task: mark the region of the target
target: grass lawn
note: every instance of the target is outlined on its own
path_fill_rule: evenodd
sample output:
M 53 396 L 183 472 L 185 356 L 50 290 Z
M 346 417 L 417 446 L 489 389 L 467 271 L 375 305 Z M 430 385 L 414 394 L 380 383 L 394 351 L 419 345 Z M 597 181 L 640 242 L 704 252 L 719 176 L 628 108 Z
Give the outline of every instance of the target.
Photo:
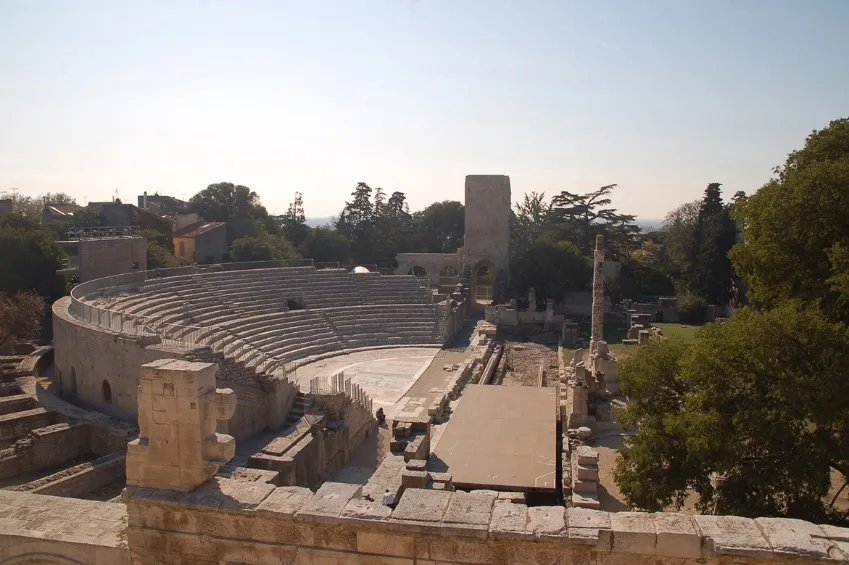
M 608 343 L 610 351 L 616 356 L 620 358 L 626 356 L 638 346 L 631 345 L 623 345 L 621 341 L 627 337 L 627 331 L 623 328 L 609 323 L 605 325 L 603 333 L 605 341 Z M 686 324 L 678 323 L 653 323 L 652 325 L 661 329 L 663 333 L 664 337 L 681 339 L 687 341 L 693 341 L 697 336 L 697 332 L 701 325 Z M 585 322 L 580 324 L 580 333 L 590 334 L 590 322 Z M 576 349 L 563 349 L 566 362 L 570 361 Z

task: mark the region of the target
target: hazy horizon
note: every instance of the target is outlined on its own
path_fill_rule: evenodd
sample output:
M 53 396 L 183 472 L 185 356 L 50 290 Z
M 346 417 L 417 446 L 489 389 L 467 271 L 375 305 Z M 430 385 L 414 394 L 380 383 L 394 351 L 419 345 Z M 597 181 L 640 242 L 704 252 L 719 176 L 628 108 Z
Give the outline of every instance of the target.
M 849 2 L 772 0 L 694 2 L 613 0 L 602 3 L 537 0 L 526 4 L 504 0 L 404 0 L 283 2 L 206 0 L 130 3 L 5 0 L 0 11 L 0 192 L 15 188 L 26 195 L 65 191 L 81 201 L 107 201 L 116 195 L 130 203 L 145 190 L 186 199 L 214 182 L 228 181 L 252 187 L 272 214 L 284 213 L 295 191 L 301 191 L 310 217 L 337 215 L 358 181 L 406 194 L 413 211 L 440 200 L 463 200 L 463 180 L 467 174 L 508 174 L 515 203 L 527 192 L 588 192 L 615 182 L 613 207 L 641 218 L 658 218 L 682 203 L 699 198 L 708 182 L 721 182 L 726 198 L 740 190 L 752 193 L 770 178 L 772 170 L 813 131 L 849 113 L 849 36 L 843 28 L 849 19 Z

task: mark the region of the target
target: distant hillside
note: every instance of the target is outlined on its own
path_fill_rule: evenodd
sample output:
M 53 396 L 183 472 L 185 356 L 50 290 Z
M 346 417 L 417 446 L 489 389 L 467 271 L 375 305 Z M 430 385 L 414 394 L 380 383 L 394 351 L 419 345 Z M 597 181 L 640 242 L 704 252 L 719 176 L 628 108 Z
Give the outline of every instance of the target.
M 331 224 L 333 217 L 306 217 L 306 224 L 311 227 L 316 227 L 323 226 Z
M 649 232 L 658 230 L 662 227 L 664 220 L 662 219 L 642 219 L 638 218 L 634 221 L 640 228 L 644 232 Z

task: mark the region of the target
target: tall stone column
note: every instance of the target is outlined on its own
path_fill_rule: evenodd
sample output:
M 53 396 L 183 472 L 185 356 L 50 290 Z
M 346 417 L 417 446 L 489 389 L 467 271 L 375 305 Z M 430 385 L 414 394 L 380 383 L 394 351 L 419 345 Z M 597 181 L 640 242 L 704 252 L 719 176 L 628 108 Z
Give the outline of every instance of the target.
M 592 310 L 590 353 L 595 355 L 598 342 L 603 341 L 603 302 L 604 298 L 603 281 L 604 242 L 603 235 L 597 235 L 594 256 L 593 295 Z

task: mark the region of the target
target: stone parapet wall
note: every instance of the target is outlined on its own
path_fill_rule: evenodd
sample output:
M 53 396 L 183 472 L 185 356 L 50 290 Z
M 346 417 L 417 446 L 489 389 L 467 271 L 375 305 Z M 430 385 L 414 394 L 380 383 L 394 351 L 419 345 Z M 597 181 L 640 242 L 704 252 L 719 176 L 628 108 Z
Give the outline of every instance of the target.
M 224 563 L 235 565 L 483 565 L 661 565 L 801 563 L 849 562 L 849 529 L 816 525 L 799 520 L 663 514 L 615 513 L 557 507 L 529 507 L 482 494 L 411 489 L 406 492 L 395 510 L 359 498 L 360 486 L 328 483 L 314 495 L 309 489 L 216 478 L 190 494 L 128 487 L 124 504 L 87 501 L 5 491 L 0 494 L 0 563 L 83 563 L 91 565 L 217 565 Z
M 187 494 L 139 488 L 124 491 L 129 515 L 128 539 L 134 564 L 209 565 L 221 563 L 261 565 L 299 564 L 440 565 L 465 564 L 511 565 L 560 564 L 652 564 L 805 562 L 846 561 L 849 557 L 849 529 L 820 526 L 797 520 L 684 515 L 680 514 L 609 513 L 592 510 L 557 507 L 532 507 L 496 499 L 495 495 L 408 489 L 394 511 L 359 497 L 360 485 L 327 483 L 314 495 L 308 489 L 214 479 L 196 492 Z

